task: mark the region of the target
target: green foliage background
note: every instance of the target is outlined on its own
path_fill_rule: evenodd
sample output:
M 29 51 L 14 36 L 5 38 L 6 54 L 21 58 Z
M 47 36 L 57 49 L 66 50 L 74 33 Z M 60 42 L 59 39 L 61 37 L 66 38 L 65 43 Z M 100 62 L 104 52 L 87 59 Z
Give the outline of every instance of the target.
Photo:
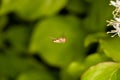
M 112 11 L 115 9 L 109 5 L 109 0 L 0 0 L 0 80 L 120 80 L 120 63 L 119 65 L 120 59 L 120 38 L 116 37 L 112 38 L 108 35 L 106 33 L 107 30 L 111 30 L 111 27 L 106 27 L 106 20 L 112 19 Z M 57 39 L 63 37 L 65 37 L 67 41 L 64 43 L 54 43 L 52 39 Z

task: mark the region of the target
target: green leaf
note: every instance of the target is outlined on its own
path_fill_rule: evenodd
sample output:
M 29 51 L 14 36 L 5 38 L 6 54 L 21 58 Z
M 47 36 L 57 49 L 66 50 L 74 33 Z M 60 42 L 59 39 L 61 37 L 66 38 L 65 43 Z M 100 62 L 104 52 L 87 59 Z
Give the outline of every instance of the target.
M 115 73 L 115 75 L 114 73 L 111 79 L 112 80 L 120 80 L 120 69 L 118 69 Z
M 7 25 L 8 19 L 6 16 L 0 16 L 0 33 L 2 29 Z
M 0 16 L 0 48 L 4 47 L 3 46 L 4 37 L 4 33 L 2 32 L 4 28 L 7 24 L 8 20 L 7 16 Z
M 110 61 L 110 60 L 105 54 L 101 53 L 95 53 L 93 54 L 92 54 L 86 57 L 85 62 L 84 60 L 84 64 L 85 68 L 87 68 L 96 64 L 100 63 L 101 62 Z
M 100 40 L 100 44 L 101 48 L 107 56 L 111 58 L 116 61 L 120 61 L 120 46 L 119 41 L 120 43 L 120 38 L 113 38 L 109 39 L 111 38 L 108 38 Z
M 4 42 L 3 44 L 4 40 L 4 37 L 2 33 L 0 33 L 0 47 L 3 47 L 4 46 Z
M 81 0 L 69 0 L 67 6 L 66 5 L 67 10 L 71 11 L 69 12 L 81 13 L 85 12 L 86 8 L 85 10 L 86 7 L 83 1 Z
M 85 34 L 82 29 L 82 24 L 81 26 L 80 20 L 75 17 L 71 16 L 58 16 L 60 17 L 55 17 L 43 20 L 44 21 L 40 22 L 37 24 L 32 36 L 29 51 L 32 52 L 38 52 L 41 57 L 50 64 L 56 66 L 64 66 L 71 62 L 71 61 L 76 60 L 82 60 L 85 55 L 85 49 L 83 43 L 85 35 Z M 62 38 L 60 37 L 65 37 L 67 41 L 64 43 L 55 43 L 54 44 L 53 39 L 58 38 Z
M 16 76 L 17 75 L 24 72 L 32 70 L 35 70 L 40 71 L 44 73 L 44 70 L 46 73 L 46 68 L 41 64 L 39 63 L 38 65 L 38 62 L 37 62 L 31 58 L 22 58 L 14 56 L 10 56 L 11 53 L 8 54 L 10 55 L 4 55 L 0 54 L 0 74 L 7 77 L 8 75 L 8 77 L 12 77 L 15 78 Z
M 17 4 L 18 4 L 17 9 L 16 11 L 19 16 L 25 19 L 32 20 L 34 20 L 40 17 L 47 16 L 51 16 L 57 13 L 58 12 L 66 5 L 67 1 L 68 0 L 59 0 L 61 1 L 55 0 L 33 0 L 35 1 L 29 0 L 25 0 L 23 1 L 19 0 Z M 21 3 L 23 5 L 18 5 Z
M 111 62 L 103 62 L 105 63 L 101 63 L 91 67 L 82 75 L 81 80 L 119 80 L 119 78 L 120 76 L 116 76 L 117 78 L 114 77 L 116 73 L 119 69 L 120 68 L 120 64 L 119 63 Z M 119 73 L 118 75 L 120 75 Z
M 26 50 L 28 45 L 29 34 L 30 30 L 29 27 L 28 27 L 21 25 L 13 25 L 15 26 L 10 26 L 10 28 L 6 31 L 4 35 L 5 35 L 5 39 L 9 41 L 11 45 L 10 47 L 10 51 L 11 50 L 18 53 L 19 52 L 26 51 L 24 50 L 28 51 Z
M 45 70 L 39 71 L 35 70 L 33 71 L 29 71 L 24 73 L 20 75 L 19 76 L 16 80 L 54 80 L 52 76 L 49 74 L 48 74 L 47 70 L 45 73 Z
M 59 12 L 66 4 L 68 0 L 59 0 L 61 1 L 55 0 L 33 0 L 35 1 L 31 0 L 23 0 L 25 1 L 17 0 L 9 0 L 5 1 L 7 0 L 2 0 L 0 12 L 1 15 L 3 15 L 13 11 L 16 13 L 17 13 L 18 16 L 24 19 L 30 20 L 34 20 L 40 18 L 38 17 L 51 16 Z
M 112 16 L 112 11 L 113 11 L 112 7 L 109 6 L 108 3 L 109 5 L 109 0 L 94 0 L 91 4 L 91 6 L 89 6 L 88 17 L 86 17 L 85 21 L 84 19 L 85 28 L 90 32 L 98 32 L 99 30 L 99 32 L 103 31 L 101 32 L 105 31 L 106 27 L 106 23 L 107 25 L 106 20 L 107 20 L 111 18 Z
M 88 34 L 90 35 L 86 36 L 84 44 L 86 48 L 87 47 L 91 44 L 97 42 L 99 42 L 99 40 L 105 38 L 106 36 L 107 38 L 106 33 L 102 32 L 97 32 L 99 33 Z
M 61 80 L 78 80 L 84 69 L 84 64 L 83 66 L 82 62 L 74 61 L 72 62 L 66 67 L 61 70 L 60 74 Z
M 15 6 L 14 5 L 16 1 L 14 0 L 1 0 L 0 7 L 0 16 L 3 15 L 1 16 L 5 15 L 13 10 Z

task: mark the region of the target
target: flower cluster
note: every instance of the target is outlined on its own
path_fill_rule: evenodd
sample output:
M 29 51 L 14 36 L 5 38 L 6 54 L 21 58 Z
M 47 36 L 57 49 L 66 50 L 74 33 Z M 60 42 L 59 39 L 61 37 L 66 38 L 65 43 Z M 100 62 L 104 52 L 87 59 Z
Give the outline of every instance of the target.
M 113 16 L 114 20 L 107 21 L 108 23 L 107 27 L 108 26 L 112 26 L 116 29 L 114 30 L 112 30 L 109 32 L 106 33 L 113 33 L 115 34 L 110 37 L 115 37 L 113 36 L 118 35 L 120 38 L 120 0 L 115 0 L 117 1 L 110 1 L 110 5 L 112 5 L 116 8 L 115 9 L 112 14 L 113 14 Z

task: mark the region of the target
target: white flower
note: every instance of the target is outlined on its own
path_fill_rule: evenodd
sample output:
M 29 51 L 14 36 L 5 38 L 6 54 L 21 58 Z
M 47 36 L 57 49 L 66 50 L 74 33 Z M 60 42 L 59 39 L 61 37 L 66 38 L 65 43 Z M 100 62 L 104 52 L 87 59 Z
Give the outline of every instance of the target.
M 112 26 L 116 29 L 114 30 L 112 30 L 108 32 L 107 31 L 107 35 L 109 33 L 113 33 L 115 34 L 110 37 L 115 37 L 113 36 L 118 35 L 120 38 L 120 0 L 115 0 L 117 1 L 110 1 L 110 5 L 112 5 L 116 7 L 114 11 L 113 12 L 113 16 L 114 20 L 107 21 L 108 23 L 107 27 L 108 26 Z
M 116 0 L 116 2 L 114 1 L 110 1 L 110 5 L 112 5 L 116 7 L 120 7 L 120 0 Z
M 110 24 L 106 25 L 108 26 L 112 25 L 115 29 L 116 30 L 112 30 L 109 32 L 107 32 L 107 34 L 110 33 L 116 33 L 110 37 L 115 37 L 113 36 L 118 35 L 120 38 L 120 18 L 115 18 L 115 20 L 106 21 Z
M 120 12 L 120 0 L 116 0 L 116 2 L 114 1 L 110 1 L 110 5 L 112 5 L 116 7 L 116 8 L 113 12 L 114 17 L 115 16 L 118 16 Z

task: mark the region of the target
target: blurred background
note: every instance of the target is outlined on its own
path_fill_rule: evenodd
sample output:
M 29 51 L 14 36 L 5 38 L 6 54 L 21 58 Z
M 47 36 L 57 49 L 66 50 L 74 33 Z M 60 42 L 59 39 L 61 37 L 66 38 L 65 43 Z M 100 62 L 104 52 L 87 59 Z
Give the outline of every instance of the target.
M 0 80 L 80 80 L 81 76 L 88 68 L 89 67 L 100 62 L 111 60 L 104 53 L 101 49 L 99 45 L 99 39 L 103 39 L 109 36 L 110 38 L 110 35 L 106 35 L 106 31 L 113 29 L 110 27 L 105 26 L 107 25 L 106 20 L 112 19 L 112 12 L 115 8 L 111 6 L 109 6 L 109 0 L 0 0 Z M 57 43 L 53 41 L 59 41 L 60 38 L 67 40 L 63 43 L 59 42 Z

